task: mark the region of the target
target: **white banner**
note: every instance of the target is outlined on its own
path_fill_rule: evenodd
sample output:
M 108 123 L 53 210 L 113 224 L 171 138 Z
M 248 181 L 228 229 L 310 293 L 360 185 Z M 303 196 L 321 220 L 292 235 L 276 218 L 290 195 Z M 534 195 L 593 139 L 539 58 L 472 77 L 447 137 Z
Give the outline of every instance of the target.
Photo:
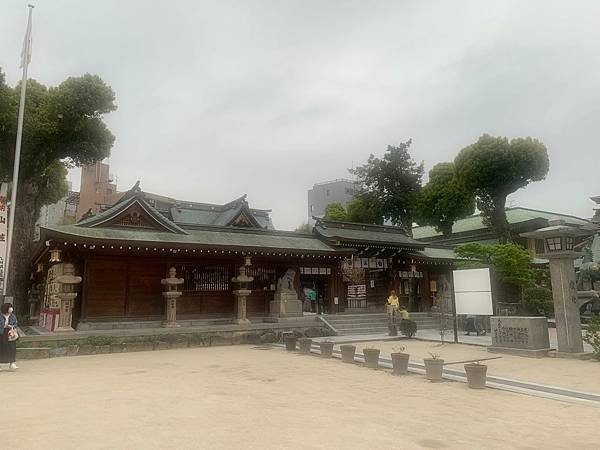
M 459 315 L 493 315 L 492 297 L 490 275 L 488 267 L 480 269 L 458 270 L 453 271 L 454 288 L 455 292 L 456 312 Z
M 0 292 L 3 291 L 5 279 L 5 263 L 7 247 L 7 232 L 8 210 L 8 205 L 7 207 L 8 200 L 7 196 L 8 192 L 8 183 L 0 183 Z

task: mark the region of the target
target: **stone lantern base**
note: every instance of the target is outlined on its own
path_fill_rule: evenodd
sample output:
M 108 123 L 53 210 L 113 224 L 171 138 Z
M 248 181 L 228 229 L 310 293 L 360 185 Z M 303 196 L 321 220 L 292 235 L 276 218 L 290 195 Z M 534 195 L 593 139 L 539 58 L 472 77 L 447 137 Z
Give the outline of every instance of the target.
M 235 303 L 235 318 L 233 319 L 233 323 L 242 325 L 252 323 L 247 318 L 246 303 L 246 299 L 248 295 L 250 295 L 251 291 L 246 289 L 239 289 L 233 291 L 236 298 Z
M 181 296 L 182 293 L 177 291 L 166 291 L 162 293 L 162 294 L 165 299 L 165 319 L 162 324 L 162 327 L 172 328 L 181 327 L 177 322 L 177 318 L 176 309 L 177 298 Z

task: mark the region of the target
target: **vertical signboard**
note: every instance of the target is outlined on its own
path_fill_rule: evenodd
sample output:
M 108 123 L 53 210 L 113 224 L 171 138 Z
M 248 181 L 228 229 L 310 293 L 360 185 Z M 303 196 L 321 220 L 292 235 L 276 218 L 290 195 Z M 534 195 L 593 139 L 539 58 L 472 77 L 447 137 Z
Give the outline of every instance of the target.
M 0 183 L 0 292 L 3 292 L 5 280 L 6 269 L 5 265 L 7 246 L 7 238 L 8 204 L 7 206 L 8 201 L 7 197 L 8 193 L 8 183 Z

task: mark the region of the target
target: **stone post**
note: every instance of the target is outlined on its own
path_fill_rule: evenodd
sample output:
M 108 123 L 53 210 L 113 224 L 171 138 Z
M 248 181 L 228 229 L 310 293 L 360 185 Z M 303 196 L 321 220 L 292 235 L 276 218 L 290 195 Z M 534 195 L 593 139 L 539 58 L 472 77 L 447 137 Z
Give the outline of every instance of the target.
M 583 254 L 574 250 L 574 238 L 591 235 L 590 230 L 565 225 L 563 221 L 550 221 L 550 226 L 536 231 L 522 234 L 526 238 L 544 239 L 545 253 L 540 256 L 549 260 L 558 345 L 556 356 L 577 356 L 583 354 L 583 346 L 580 313 L 579 309 L 580 305 L 577 295 L 574 260 Z
M 54 331 L 75 331 L 72 327 L 72 312 L 77 294 L 75 290 L 76 285 L 82 282 L 82 277 L 74 275 L 74 265 L 70 263 L 65 263 L 63 266 L 63 274 L 57 277 L 56 280 L 61 286 L 60 291 L 56 294 L 60 301 L 58 318 L 58 324 Z
M 162 327 L 177 327 L 181 326 L 177 322 L 177 312 L 176 314 L 177 299 L 183 294 L 176 288 L 183 283 L 185 279 L 176 277 L 176 269 L 172 266 L 169 270 L 167 278 L 161 280 L 161 284 L 166 286 L 166 290 L 162 294 L 165 301 L 165 318 L 162 324 Z
M 239 276 L 232 278 L 232 282 L 238 284 L 239 288 L 233 291 L 235 298 L 235 316 L 232 323 L 239 324 L 247 324 L 251 323 L 247 318 L 247 311 L 246 304 L 247 296 L 251 295 L 251 290 L 247 289 L 247 284 L 253 281 L 253 277 L 246 274 L 246 267 L 251 265 L 249 256 L 247 257 L 244 266 L 239 267 Z

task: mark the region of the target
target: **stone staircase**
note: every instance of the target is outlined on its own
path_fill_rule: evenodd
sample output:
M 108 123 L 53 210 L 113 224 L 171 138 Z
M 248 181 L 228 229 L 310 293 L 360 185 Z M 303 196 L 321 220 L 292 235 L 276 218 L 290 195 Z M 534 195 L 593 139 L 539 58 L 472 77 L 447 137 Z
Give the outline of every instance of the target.
M 363 313 L 361 314 L 345 314 L 325 315 L 324 318 L 331 326 L 337 330 L 337 335 L 347 336 L 348 335 L 375 334 L 386 334 L 389 332 L 388 327 L 388 319 L 386 313 Z M 411 313 L 411 319 L 417 323 L 417 329 L 435 329 L 439 328 L 439 318 L 433 317 L 428 313 Z

